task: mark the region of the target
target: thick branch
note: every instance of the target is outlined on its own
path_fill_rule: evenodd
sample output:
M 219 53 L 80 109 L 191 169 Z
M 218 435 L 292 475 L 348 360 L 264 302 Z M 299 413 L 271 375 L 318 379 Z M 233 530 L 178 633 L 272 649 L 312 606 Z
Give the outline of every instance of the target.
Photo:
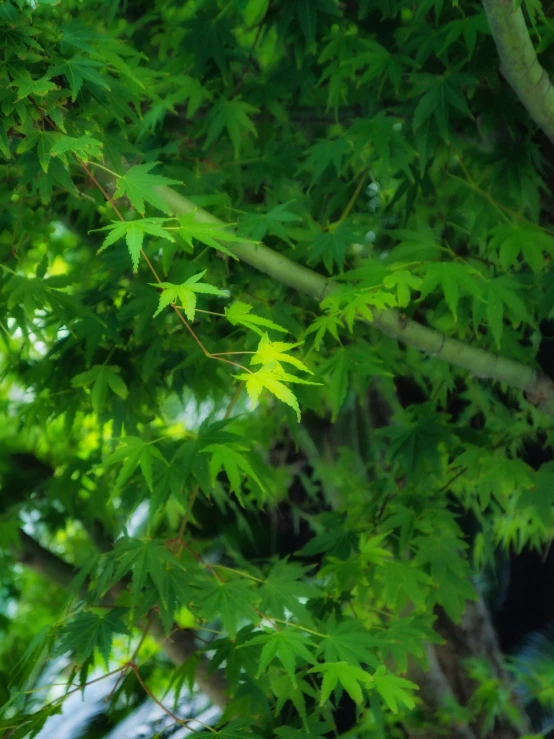
M 387 310 L 380 312 L 374 311 L 373 325 L 384 333 L 427 353 L 442 359 L 454 365 L 468 370 L 477 377 L 503 382 L 510 386 L 526 392 L 528 400 L 549 415 L 554 416 L 554 382 L 536 370 L 520 363 L 494 354 L 445 336 L 412 320 L 401 317 L 397 311 Z M 335 285 L 317 272 L 297 264 L 286 257 L 261 244 L 232 242 L 226 245 L 238 258 L 286 285 L 310 296 L 319 301 L 336 289 Z M 158 191 L 176 215 L 193 213 L 198 223 L 223 223 L 220 220 L 168 187 L 157 187 Z
M 484 7 L 501 62 L 501 71 L 532 118 L 554 143 L 554 89 L 545 70 L 539 62 L 527 29 L 521 7 L 516 8 L 513 0 L 483 0 Z
M 20 537 L 21 547 L 14 551 L 20 562 L 60 587 L 67 588 L 78 573 L 72 565 L 43 547 L 24 531 L 20 531 Z M 190 630 L 182 630 L 177 628 L 170 636 L 166 635 L 159 619 L 155 617 L 152 623 L 150 633 L 158 642 L 161 648 L 175 665 L 180 665 L 195 655 L 197 651 L 194 641 L 194 632 Z M 195 676 L 199 688 L 210 697 L 213 703 L 223 708 L 227 705 L 226 686 L 224 678 L 220 672 L 210 673 L 207 660 L 202 656 L 197 664 Z M 84 597 L 87 590 L 86 582 L 82 589 Z

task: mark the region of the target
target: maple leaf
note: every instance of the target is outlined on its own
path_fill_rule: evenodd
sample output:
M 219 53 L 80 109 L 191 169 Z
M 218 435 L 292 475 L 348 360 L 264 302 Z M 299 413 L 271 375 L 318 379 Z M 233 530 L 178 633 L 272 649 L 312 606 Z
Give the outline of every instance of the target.
M 348 221 L 341 221 L 341 222 L 330 224 L 326 230 L 322 230 L 315 235 L 309 255 L 309 263 L 313 263 L 318 261 L 322 261 L 329 273 L 333 273 L 333 265 L 336 264 L 339 270 L 343 270 L 347 251 L 352 244 L 360 242 L 363 238 L 364 230 Z
M 277 236 L 287 243 L 291 244 L 286 228 L 284 224 L 297 222 L 301 220 L 301 217 L 286 209 L 290 202 L 275 206 L 268 211 L 263 213 L 249 213 L 240 218 L 240 232 L 245 235 L 250 237 L 257 241 L 262 241 L 268 233 Z
M 448 23 L 442 28 L 440 33 L 445 36 L 443 45 L 437 52 L 438 58 L 462 36 L 466 45 L 469 59 L 471 58 L 475 49 L 478 34 L 487 34 L 489 29 L 487 23 L 486 17 L 483 13 L 479 13 L 472 15 L 468 15 L 463 18 L 456 19 Z
M 350 145 L 342 136 L 334 139 L 319 139 L 305 151 L 306 161 L 299 170 L 312 172 L 312 176 L 311 185 L 321 178 L 329 167 L 333 167 L 337 176 L 341 174 L 343 160 L 350 150 Z
M 154 459 L 161 460 L 165 465 L 167 463 L 161 452 L 152 444 L 148 443 L 137 437 L 131 436 L 126 436 L 123 441 L 125 445 L 118 449 L 102 462 L 102 466 L 108 466 L 122 461 L 124 462 L 118 476 L 116 483 L 118 487 L 124 484 L 139 466 L 150 491 L 153 492 L 153 475 L 152 468 Z
M 307 647 L 315 647 L 314 643 L 294 629 L 286 628 L 279 631 L 273 631 L 267 634 L 254 636 L 247 644 L 264 644 L 260 657 L 257 676 L 265 672 L 271 661 L 277 656 L 294 686 L 296 682 L 295 674 L 298 656 L 312 665 L 315 661 L 315 656 Z
M 431 265 L 426 272 L 421 285 L 421 295 L 424 299 L 441 284 L 445 300 L 455 320 L 457 320 L 457 308 L 461 294 L 475 296 L 479 294 L 476 282 L 476 271 L 464 264 L 445 262 L 440 262 Z
M 210 465 L 210 474 L 214 484 L 221 469 L 223 469 L 227 475 L 230 485 L 230 490 L 235 493 L 242 504 L 241 493 L 241 471 L 255 481 L 262 491 L 265 491 L 265 487 L 256 474 L 247 459 L 241 452 L 247 451 L 246 447 L 235 444 L 226 443 L 228 444 L 210 444 L 202 449 L 202 453 L 207 453 L 211 454 Z
M 309 556 L 324 553 L 342 559 L 346 559 L 350 557 L 353 551 L 357 551 L 358 540 L 359 538 L 354 532 L 345 528 L 344 523 L 345 521 L 344 516 L 337 514 L 325 514 L 319 517 L 321 522 L 326 526 L 328 530 L 317 534 L 303 547 L 299 550 L 298 554 Z
M 359 87 L 374 79 L 379 78 L 386 74 L 392 84 L 394 89 L 398 91 L 403 72 L 402 64 L 416 67 L 415 61 L 404 55 L 393 54 L 376 41 L 366 39 L 364 45 L 367 50 L 359 54 L 356 58 L 356 66 L 365 70 L 362 74 L 356 77 L 356 86 Z
M 158 162 L 153 162 L 132 166 L 124 175 L 119 177 L 114 195 L 117 198 L 127 195 L 133 207 L 144 216 L 146 202 L 170 216 L 171 209 L 156 188 L 161 185 L 182 184 L 178 181 L 156 174 L 150 174 L 150 170 L 157 166 Z
M 523 320 L 533 325 L 534 321 L 524 302 L 518 294 L 520 287 L 516 280 L 510 276 L 503 276 L 489 280 L 486 296 L 486 313 L 490 329 L 498 349 L 501 347 L 504 317 L 506 311 L 514 326 L 518 326 Z M 477 320 L 476 311 L 482 312 L 482 306 L 474 303 L 474 321 Z
M 53 76 L 64 75 L 71 90 L 71 99 L 74 103 L 82 87 L 84 80 L 110 92 L 111 88 L 105 76 L 99 72 L 105 65 L 101 62 L 84 56 L 76 55 L 71 58 L 65 60 L 61 63 L 56 65 L 50 70 Z
M 231 100 L 223 99 L 214 105 L 209 116 L 205 147 L 209 149 L 225 128 L 226 129 L 232 144 L 235 159 L 239 159 L 241 146 L 241 138 L 244 132 L 257 136 L 257 131 L 249 116 L 250 114 L 258 112 L 258 108 L 241 100 L 241 96 L 237 96 Z
M 264 333 L 259 327 L 269 328 L 283 333 L 287 333 L 286 329 L 270 320 L 251 313 L 252 307 L 251 305 L 238 301 L 232 303 L 230 307 L 225 307 L 225 315 L 232 325 L 241 325 L 252 330 L 263 337 Z
M 296 358 L 286 353 L 292 349 L 302 345 L 303 342 L 292 343 L 278 342 L 274 342 L 270 340 L 268 334 L 264 333 L 261 338 L 256 351 L 250 362 L 251 365 L 261 364 L 267 365 L 273 362 L 284 363 L 288 363 L 300 370 L 308 373 L 313 374 L 306 366 L 305 364 Z
M 179 234 L 191 247 L 194 240 L 224 253 L 235 259 L 238 259 L 234 254 L 225 247 L 223 242 L 254 243 L 230 231 L 225 225 L 218 222 L 207 222 L 197 221 L 194 212 L 177 217 L 180 227 Z
M 17 100 L 22 100 L 27 97 L 44 97 L 50 92 L 57 89 L 57 85 L 49 80 L 50 75 L 46 75 L 38 79 L 33 79 L 28 71 L 24 70 L 9 86 L 16 87 L 18 91 L 17 96 Z
M 383 700 L 393 713 L 398 713 L 399 708 L 399 704 L 410 710 L 415 709 L 416 701 L 413 692 L 419 689 L 417 685 L 410 681 L 387 672 L 385 668 L 381 665 L 372 677 L 376 688 Z
M 202 617 L 207 620 L 221 619 L 224 628 L 232 639 L 236 636 L 239 623 L 243 619 L 251 623 L 259 621 L 259 617 L 253 606 L 256 596 L 250 584 L 242 580 L 232 580 L 225 582 L 213 579 L 201 584 L 201 588 L 196 593 L 194 603 L 198 608 Z
M 476 82 L 475 77 L 466 73 L 449 71 L 446 75 L 436 75 L 424 73 L 418 73 L 416 80 L 417 85 L 416 94 L 419 90 L 422 94 L 414 113 L 413 122 L 414 129 L 420 128 L 430 118 L 434 118 L 440 134 L 445 140 L 449 140 L 451 131 L 450 118 L 454 109 L 471 118 L 473 117 L 464 95 L 463 88 Z
M 396 286 L 397 298 L 397 303 L 399 307 L 405 307 L 409 305 L 411 294 L 411 290 L 420 290 L 422 283 L 421 278 L 412 274 L 406 270 L 400 270 L 385 277 L 383 283 L 384 287 L 388 289 L 392 289 Z
M 73 137 L 62 134 L 55 134 L 55 142 L 50 150 L 50 156 L 62 157 L 65 162 L 68 160 L 62 155 L 70 151 L 81 159 L 86 160 L 90 158 L 95 159 L 102 159 L 102 142 L 88 135 L 84 135 L 77 137 Z
M 300 599 L 321 597 L 321 591 L 306 581 L 306 573 L 308 569 L 296 563 L 290 563 L 285 560 L 279 560 L 272 567 L 259 591 L 261 602 L 260 608 L 265 613 L 283 620 L 287 617 L 287 611 L 304 623 L 311 619 L 305 606 Z
M 110 232 L 97 252 L 100 253 L 123 237 L 125 237 L 135 272 L 137 271 L 140 254 L 143 246 L 143 242 L 145 234 L 156 236 L 170 241 L 174 240 L 172 235 L 162 227 L 167 219 L 155 218 L 146 218 L 138 220 L 118 222 L 113 223 L 100 229 L 93 229 L 93 231 L 102 231 L 107 230 Z
M 388 454 L 391 461 L 399 460 L 403 466 L 410 479 L 417 481 L 427 472 L 438 472 L 440 468 L 441 453 L 439 449 L 439 444 L 448 440 L 448 436 L 445 432 L 445 428 L 437 414 L 424 416 L 414 422 L 400 423 L 388 429 L 386 433 L 390 440 Z
M 536 274 L 540 273 L 544 266 L 543 250 L 552 255 L 554 250 L 554 240 L 541 229 L 532 225 L 516 223 L 512 224 L 502 224 L 493 229 L 489 249 L 497 249 L 500 264 L 506 269 L 510 269 L 517 263 L 518 255 L 522 256 Z
M 338 328 L 344 325 L 340 316 L 333 313 L 332 314 L 319 316 L 306 330 L 303 334 L 306 336 L 312 333 L 317 334 L 314 338 L 314 347 L 319 352 L 321 344 L 326 333 L 328 332 L 334 337 L 337 342 L 340 342 L 338 332 Z
M 328 621 L 325 637 L 322 646 L 325 662 L 341 661 L 359 667 L 364 663 L 373 667 L 378 667 L 379 661 L 376 655 L 376 648 L 380 646 L 380 641 L 367 630 L 359 620 L 347 618 L 337 623 L 333 618 Z
M 208 294 L 226 297 L 229 297 L 229 291 L 220 289 L 208 283 L 199 282 L 205 274 L 207 270 L 203 270 L 187 279 L 184 283 L 177 285 L 167 282 L 149 283 L 155 287 L 164 289 L 160 296 L 158 307 L 154 315 L 155 318 L 164 308 L 173 303 L 180 303 L 184 309 L 185 315 L 190 321 L 194 321 L 196 306 L 196 294 Z
M 319 704 L 322 705 L 329 699 L 331 694 L 339 683 L 356 703 L 362 703 L 363 699 L 363 695 L 360 684 L 367 685 L 372 683 L 372 678 L 366 671 L 358 667 L 351 665 L 344 661 L 326 662 L 311 669 L 308 673 L 314 673 L 318 672 L 323 674 L 323 678 L 321 687 Z
M 379 568 L 384 583 L 383 596 L 388 607 L 393 608 L 401 608 L 411 599 L 416 606 L 424 607 L 433 583 L 430 577 L 423 572 L 403 562 L 391 561 Z
M 552 516 L 552 507 L 554 504 L 554 462 L 547 462 L 541 466 L 539 470 L 535 473 L 535 478 L 533 487 L 529 489 L 522 488 L 519 499 L 521 507 L 534 507 L 542 520 L 546 521 L 550 521 Z
M 277 362 L 270 365 L 265 365 L 261 369 L 254 373 L 244 373 L 233 376 L 237 379 L 245 381 L 248 394 L 253 404 L 257 404 L 262 390 L 266 389 L 277 398 L 294 409 L 300 422 L 301 414 L 297 399 L 295 395 L 284 383 L 284 381 L 309 385 L 317 385 L 322 384 L 304 380 L 285 372 Z
M 188 604 L 194 596 L 192 586 L 196 573 L 191 565 L 187 566 L 187 573 L 161 540 L 144 540 L 128 537 L 121 537 L 111 555 L 112 567 L 106 567 L 97 582 L 97 590 L 102 596 L 114 584 L 118 582 L 128 573 L 132 572 L 131 597 L 132 609 L 147 610 L 157 603 L 164 626 L 168 632 L 173 622 L 174 614 L 178 606 Z
M 434 631 L 432 621 L 427 615 L 419 616 L 412 616 L 406 617 L 395 617 L 388 622 L 386 638 L 381 642 L 381 649 L 384 656 L 390 655 L 395 662 L 398 673 L 405 673 L 408 668 L 409 660 L 415 657 L 421 660 L 425 660 L 425 643 L 442 644 L 441 637 Z
M 59 655 L 70 651 L 74 652 L 77 661 L 81 664 L 91 657 L 95 649 L 99 651 L 107 667 L 111 651 L 112 642 L 114 634 L 122 634 L 129 635 L 129 631 L 119 617 L 125 612 L 117 608 L 99 614 L 91 611 L 81 611 L 62 630 L 60 643 L 56 650 Z
M 367 538 L 363 535 L 360 537 L 359 550 L 363 563 L 380 564 L 392 557 L 392 553 L 380 545 L 386 540 L 390 533 L 386 533 Z
M 463 551 L 468 547 L 466 543 L 452 533 L 445 531 L 441 534 L 435 534 L 431 539 L 428 535 L 413 537 L 411 544 L 416 550 L 416 554 L 413 560 L 413 564 L 416 568 L 428 564 L 430 573 L 437 586 L 437 600 L 444 608 L 451 619 L 458 620 L 462 616 L 468 601 L 475 598 L 475 591 L 470 582 L 470 572 L 467 560 L 463 555 Z
M 119 375 L 121 370 L 118 366 L 112 365 L 96 365 L 90 369 L 73 377 L 71 383 L 73 387 L 80 387 L 92 385 L 91 392 L 91 397 L 93 409 L 98 412 L 101 410 L 106 400 L 108 388 L 121 398 L 126 399 L 128 395 L 128 390 L 126 384 Z
M 308 719 L 304 694 L 313 695 L 313 689 L 304 678 L 297 675 L 294 676 L 294 681 L 285 671 L 274 669 L 269 671 L 268 676 L 272 692 L 276 698 L 275 709 L 276 715 L 280 712 L 287 701 L 290 701 L 296 709 L 306 730 L 309 730 L 309 725 L 314 722 Z M 281 736 L 278 729 L 276 735 Z

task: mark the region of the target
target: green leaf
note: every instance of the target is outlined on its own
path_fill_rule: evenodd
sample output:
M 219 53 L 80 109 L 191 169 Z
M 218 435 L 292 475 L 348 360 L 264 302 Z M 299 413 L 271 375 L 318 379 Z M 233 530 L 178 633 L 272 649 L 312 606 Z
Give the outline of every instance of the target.
M 488 323 L 498 349 L 501 348 L 505 310 L 516 328 L 523 321 L 533 324 L 533 319 L 519 294 L 519 285 L 515 279 L 509 276 L 504 276 L 490 280 L 488 284 L 486 310 Z
M 128 390 L 126 385 L 119 375 L 121 370 L 118 366 L 112 365 L 96 365 L 90 369 L 73 377 L 71 383 L 73 387 L 84 387 L 91 386 L 91 396 L 93 409 L 97 412 L 101 411 L 106 401 L 108 388 L 122 399 L 126 399 L 128 395 Z
M 315 332 L 314 342 L 314 346 L 317 351 L 319 351 L 324 337 L 328 331 L 338 343 L 339 341 L 338 328 L 344 325 L 340 317 L 335 314 L 319 316 L 305 331 L 305 336 Z
M 522 507 L 528 506 L 535 508 L 541 520 L 545 522 L 551 521 L 553 512 L 552 508 L 554 504 L 554 462 L 548 462 L 540 466 L 542 467 L 535 473 L 535 485 L 529 489 L 522 488 L 520 495 L 520 503 Z
M 283 333 L 287 333 L 286 329 L 270 320 L 251 313 L 252 306 L 248 304 L 238 301 L 234 301 L 229 308 L 225 307 L 225 315 L 232 325 L 241 325 L 249 329 L 263 337 L 264 333 L 259 327 L 269 328 Z
M 358 667 L 353 666 L 343 661 L 336 662 L 327 662 L 311 669 L 308 673 L 313 673 L 318 672 L 323 674 L 323 678 L 319 704 L 322 705 L 328 701 L 334 689 L 340 684 L 356 703 L 362 703 L 363 699 L 363 695 L 361 685 L 367 685 L 372 683 L 372 679 L 366 671 Z
M 254 113 L 258 112 L 258 108 L 242 100 L 240 95 L 230 100 L 223 99 L 214 105 L 208 119 L 207 134 L 205 146 L 209 149 L 225 129 L 226 129 L 232 144 L 235 159 L 239 159 L 240 153 L 242 136 L 247 133 L 257 137 L 257 131 L 249 116 Z
M 430 472 L 438 473 L 440 469 L 440 456 L 439 444 L 447 440 L 444 427 L 437 415 L 427 415 L 414 422 L 404 424 L 399 423 L 387 430 L 387 435 L 390 439 L 388 454 L 390 461 L 400 461 L 410 480 L 419 481 L 425 473 Z
M 333 620 L 329 621 L 322 647 L 325 662 L 344 662 L 359 667 L 363 664 L 378 668 L 379 661 L 375 650 L 380 646 L 380 641 L 376 636 L 372 636 L 368 629 L 358 620 L 347 618 L 337 623 Z
M 288 235 L 286 224 L 297 222 L 301 220 L 299 216 L 288 210 L 287 207 L 290 203 L 285 203 L 273 207 L 269 211 L 261 213 L 248 213 L 240 219 L 240 233 L 250 237 L 256 241 L 261 241 L 265 238 L 267 234 L 273 235 L 292 245 Z
M 220 289 L 208 283 L 199 282 L 206 272 L 205 270 L 188 278 L 184 283 L 177 285 L 168 282 L 150 283 L 151 285 L 163 289 L 156 312 L 154 313 L 154 317 L 158 315 L 164 308 L 171 304 L 175 304 L 182 305 L 186 316 L 190 322 L 194 320 L 196 308 L 196 294 L 209 294 L 226 297 L 229 295 L 229 291 Z
M 55 135 L 55 142 L 50 151 L 51 156 L 60 156 L 70 151 L 82 160 L 95 159 L 102 159 L 102 142 L 86 134 L 77 138 L 61 134 Z
M 248 243 L 246 239 L 233 233 L 223 224 L 216 222 L 197 222 L 194 212 L 179 216 L 178 220 L 180 225 L 180 236 L 184 239 L 186 243 L 192 246 L 194 240 L 224 253 L 237 260 L 237 258 L 233 253 L 226 248 L 224 244 L 236 242 L 241 243 Z
M 297 399 L 295 395 L 284 383 L 286 381 L 312 385 L 316 385 L 321 383 L 308 382 L 284 372 L 278 363 L 276 366 L 266 365 L 261 369 L 254 373 L 235 375 L 236 379 L 245 381 L 248 394 L 253 404 L 257 405 L 262 390 L 266 389 L 277 398 L 294 409 L 299 421 L 301 416 Z
M 210 474 L 214 485 L 220 471 L 223 469 L 227 475 L 230 485 L 230 490 L 235 493 L 241 502 L 241 472 L 244 473 L 257 484 L 262 491 L 265 491 L 265 487 L 254 471 L 246 458 L 241 452 L 248 451 L 245 447 L 235 444 L 226 443 L 228 444 L 210 444 L 202 449 L 202 453 L 207 453 L 211 454 L 210 465 Z
M 139 466 L 150 491 L 153 491 L 152 465 L 155 459 L 167 464 L 167 463 L 161 452 L 152 444 L 144 441 L 138 437 L 128 436 L 124 438 L 122 446 L 110 455 L 102 462 L 102 466 L 106 467 L 123 461 L 116 483 L 119 488 L 128 480 Z
M 297 657 L 313 665 L 315 661 L 314 653 L 307 647 L 315 647 L 315 644 L 295 629 L 285 628 L 279 631 L 273 631 L 269 634 L 259 635 L 251 639 L 247 644 L 264 644 L 261 654 L 258 668 L 257 677 L 266 672 L 267 668 L 274 658 L 278 658 L 294 686 L 296 682 Z
M 327 139 L 320 139 L 305 151 L 306 161 L 302 166 L 301 171 L 305 170 L 312 173 L 311 181 L 311 185 L 322 178 L 328 169 L 332 167 L 335 175 L 340 176 L 344 158 L 350 153 L 350 145 L 343 137 L 339 137 L 333 140 Z
M 259 618 L 253 606 L 256 596 L 250 584 L 242 580 L 231 580 L 226 582 L 213 578 L 212 580 L 202 584 L 202 588 L 195 597 L 195 603 L 198 607 L 202 617 L 207 620 L 221 619 L 224 628 L 228 633 L 231 639 L 235 638 L 241 621 L 250 622 L 257 622 Z
M 383 281 L 384 288 L 391 289 L 396 288 L 397 298 L 397 305 L 400 307 L 406 307 L 410 304 L 412 290 L 420 290 L 422 285 L 422 280 L 417 276 L 412 274 L 406 270 L 400 270 L 385 277 Z
M 329 273 L 333 273 L 335 264 L 341 272 L 344 267 L 347 252 L 353 244 L 363 241 L 364 234 L 364 230 L 348 221 L 343 221 L 330 225 L 327 230 L 322 230 L 313 237 L 313 243 L 309 253 L 309 263 L 316 263 L 322 261 Z
M 48 74 L 38 79 L 33 79 L 28 71 L 26 70 L 10 85 L 17 88 L 17 100 L 21 100 L 28 97 L 39 98 L 46 96 L 50 92 L 56 90 L 56 84 L 50 80 Z
M 63 654 L 68 651 L 74 652 L 77 662 L 81 664 L 91 657 L 95 649 L 99 651 L 108 669 L 114 633 L 129 635 L 128 629 L 120 619 L 123 611 L 115 609 L 105 611 L 100 614 L 90 611 L 82 611 L 62 629 L 60 643 L 56 650 L 58 654 Z
M 476 283 L 477 275 L 475 271 L 462 264 L 447 262 L 440 262 L 430 266 L 426 271 L 421 287 L 421 297 L 425 298 L 440 285 L 446 302 L 455 320 L 458 320 L 457 310 L 459 302 L 461 296 L 476 296 L 478 292 Z
M 318 598 L 322 595 L 321 591 L 307 581 L 306 576 L 308 569 L 298 564 L 280 560 L 273 565 L 260 589 L 261 605 L 262 612 L 283 620 L 287 617 L 287 610 L 300 622 L 304 624 L 312 619 L 302 601 L 307 598 Z
M 171 216 L 172 211 L 162 196 L 158 193 L 156 188 L 162 185 L 182 184 L 177 181 L 157 174 L 150 174 L 150 170 L 157 166 L 158 162 L 136 165 L 132 167 L 122 176 L 117 181 L 116 198 L 126 195 L 135 209 L 144 216 L 145 210 L 145 202 Z
M 151 218 L 145 218 L 140 220 L 117 222 L 113 222 L 111 225 L 95 230 L 100 231 L 106 230 L 110 232 L 97 252 L 100 253 L 110 246 L 125 237 L 135 272 L 138 270 L 138 265 L 141 251 L 143 247 L 144 236 L 147 234 L 159 237 L 170 241 L 174 240 L 172 235 L 166 231 L 163 225 L 167 219 Z
M 387 672 L 384 667 L 380 667 L 373 676 L 375 687 L 386 704 L 394 714 L 399 712 L 399 705 L 413 711 L 416 704 L 414 692 L 419 689 L 417 685 L 412 682 L 400 677 Z
M 74 103 L 82 87 L 84 80 L 110 92 L 110 85 L 107 76 L 101 73 L 104 67 L 103 63 L 97 60 L 78 55 L 76 55 L 69 59 L 66 59 L 61 63 L 55 66 L 53 70 L 53 76 L 64 75 L 71 90 L 71 99 Z
M 264 333 L 261 338 L 256 352 L 249 363 L 252 365 L 261 364 L 265 366 L 274 362 L 287 363 L 302 371 L 312 374 L 314 373 L 306 367 L 306 365 L 295 357 L 287 353 L 292 349 L 302 345 L 303 342 L 292 343 L 278 342 L 274 342 L 270 340 L 268 334 Z

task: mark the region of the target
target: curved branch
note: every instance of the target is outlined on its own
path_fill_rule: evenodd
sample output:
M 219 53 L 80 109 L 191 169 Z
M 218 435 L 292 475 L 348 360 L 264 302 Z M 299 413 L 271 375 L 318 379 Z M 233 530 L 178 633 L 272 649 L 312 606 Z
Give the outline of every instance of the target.
M 514 0 L 483 0 L 484 7 L 501 62 L 501 71 L 532 119 L 554 143 L 554 88 L 546 71 L 539 62 L 529 34 L 521 8 L 515 6 Z
M 548 415 L 554 416 L 554 381 L 532 368 L 520 363 L 448 337 L 415 321 L 402 317 L 396 310 L 374 311 L 373 325 L 384 333 L 420 350 L 469 371 L 476 377 L 498 381 L 525 392 L 528 400 Z M 316 272 L 300 265 L 262 244 L 232 242 L 226 245 L 238 258 L 260 271 L 285 284 L 320 301 L 337 288 L 332 282 Z M 157 190 L 175 214 L 181 215 L 193 213 L 197 222 L 223 224 L 221 220 L 196 205 L 167 186 L 159 186 Z

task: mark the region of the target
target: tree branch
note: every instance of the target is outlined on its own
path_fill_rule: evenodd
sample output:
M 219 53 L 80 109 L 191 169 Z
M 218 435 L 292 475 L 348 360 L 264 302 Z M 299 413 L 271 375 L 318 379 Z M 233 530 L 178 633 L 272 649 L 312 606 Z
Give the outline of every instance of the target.
M 484 7 L 501 62 L 501 71 L 535 123 L 539 126 L 554 143 L 554 89 L 545 70 L 539 62 L 529 34 L 521 8 L 515 6 L 514 0 L 483 0 Z
M 525 392 L 528 400 L 549 416 L 554 416 L 554 381 L 532 368 L 518 362 L 472 346 L 446 336 L 417 322 L 400 316 L 397 311 L 389 310 L 378 312 L 373 309 L 375 319 L 371 324 L 386 334 L 429 354 L 469 371 L 476 377 L 502 382 Z M 319 301 L 337 289 L 331 281 L 314 271 L 300 265 L 262 244 L 232 242 L 226 245 L 238 258 L 260 271 L 298 291 L 309 295 Z M 180 215 L 193 213 L 198 223 L 224 223 L 169 187 L 161 186 L 156 189 L 175 214 Z
M 14 549 L 14 554 L 20 562 L 58 586 L 65 589 L 71 584 L 78 572 L 73 566 L 41 545 L 21 529 L 19 533 L 21 547 Z M 150 632 L 171 661 L 178 666 L 198 653 L 194 640 L 194 631 L 176 628 L 170 636 L 166 635 L 159 618 L 153 617 Z M 201 691 L 207 694 L 213 703 L 223 708 L 227 705 L 226 686 L 225 680 L 221 672 L 210 673 L 209 663 L 202 654 L 197 664 L 195 674 L 196 681 Z M 87 582 L 82 587 L 82 595 L 86 595 L 87 587 Z M 110 597 L 117 596 L 117 588 L 110 593 Z

